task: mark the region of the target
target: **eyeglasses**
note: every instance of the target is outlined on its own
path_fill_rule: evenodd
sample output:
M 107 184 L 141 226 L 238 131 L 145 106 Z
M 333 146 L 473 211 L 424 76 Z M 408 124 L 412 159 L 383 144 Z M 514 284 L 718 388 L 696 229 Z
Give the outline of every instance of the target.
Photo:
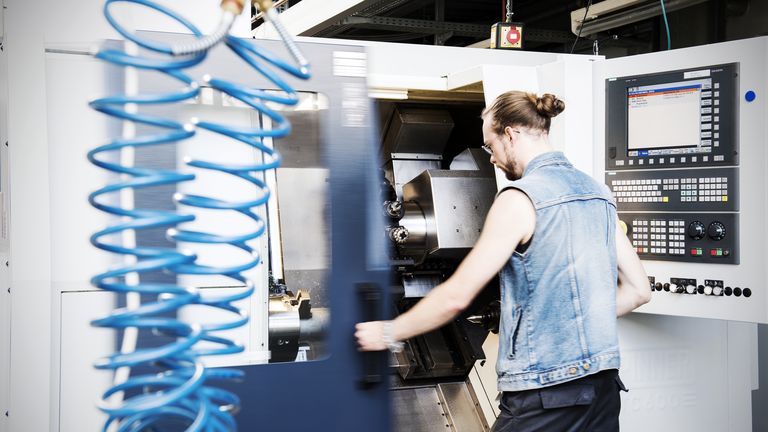
M 493 155 L 493 151 L 491 147 L 488 143 L 484 143 L 482 146 L 482 149 L 487 153 L 490 155 Z M 519 130 L 513 129 L 513 133 L 519 134 L 521 133 Z M 511 136 L 510 139 L 511 141 Z

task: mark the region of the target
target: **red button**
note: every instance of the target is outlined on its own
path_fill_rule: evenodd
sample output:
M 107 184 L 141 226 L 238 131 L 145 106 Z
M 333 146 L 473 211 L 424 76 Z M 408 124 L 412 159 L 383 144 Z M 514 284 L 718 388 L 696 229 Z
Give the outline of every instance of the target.
M 711 249 L 710 252 L 711 256 L 716 256 L 717 254 L 717 253 L 716 249 Z
M 691 249 L 691 255 L 695 255 L 693 256 L 697 255 L 697 249 Z

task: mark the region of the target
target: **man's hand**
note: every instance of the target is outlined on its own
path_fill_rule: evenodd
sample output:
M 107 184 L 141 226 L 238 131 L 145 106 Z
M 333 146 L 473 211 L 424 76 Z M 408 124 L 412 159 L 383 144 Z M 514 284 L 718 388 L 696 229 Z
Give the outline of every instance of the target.
M 355 335 L 358 345 L 360 351 L 380 351 L 388 349 L 384 336 L 384 321 L 374 321 L 356 324 L 356 330 Z

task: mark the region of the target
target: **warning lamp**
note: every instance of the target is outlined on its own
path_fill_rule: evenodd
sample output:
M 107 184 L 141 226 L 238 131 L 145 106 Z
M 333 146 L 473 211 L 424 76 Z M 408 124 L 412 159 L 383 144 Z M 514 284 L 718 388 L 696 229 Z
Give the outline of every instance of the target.
M 513 11 L 512 0 L 507 0 L 506 5 L 506 18 L 504 22 L 497 23 L 491 26 L 490 49 L 523 49 L 523 23 L 512 22 Z
M 523 23 L 507 22 L 500 22 L 491 26 L 490 49 L 523 49 Z

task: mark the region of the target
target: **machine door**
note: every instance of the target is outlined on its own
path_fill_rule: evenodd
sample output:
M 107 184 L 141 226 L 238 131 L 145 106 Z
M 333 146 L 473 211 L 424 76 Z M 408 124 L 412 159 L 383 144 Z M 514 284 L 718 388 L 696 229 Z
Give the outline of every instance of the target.
M 304 48 L 312 64 L 314 77 L 302 89 L 318 110 L 286 112 L 293 122 L 293 134 L 274 143 L 285 161 L 275 176 L 278 226 L 271 220 L 272 293 L 269 320 L 271 363 L 244 367 L 247 379 L 233 387 L 241 397 L 243 409 L 237 417 L 241 430 L 300 431 L 357 431 L 384 432 L 390 430 L 387 353 L 359 353 L 353 336 L 355 323 L 384 318 L 388 271 L 379 201 L 374 125 L 365 79 L 364 54 L 359 48 L 313 44 Z M 306 308 L 299 310 L 298 352 L 289 347 L 281 355 L 281 348 L 294 342 L 285 331 L 285 321 L 280 322 L 284 310 L 274 303 L 281 290 L 289 292 L 288 302 L 297 307 L 295 296 L 308 295 L 310 300 L 309 317 Z M 339 61 L 364 65 L 356 71 L 339 71 Z M 276 254 L 274 248 L 282 248 L 282 253 Z
M 292 134 L 278 139 L 264 138 L 264 145 L 273 146 L 281 154 L 281 167 L 265 172 L 263 180 L 271 190 L 269 201 L 259 217 L 268 220 L 267 232 L 256 245 L 263 263 L 249 275 L 256 284 L 256 293 L 240 305 L 251 313 L 249 325 L 225 336 L 245 342 L 245 353 L 206 359 L 208 365 L 242 369 L 246 374 L 242 382 L 221 382 L 220 387 L 236 393 L 242 402 L 235 418 L 241 431 L 355 431 L 384 432 L 390 430 L 387 353 L 358 353 L 353 331 L 356 323 L 385 318 L 388 266 L 378 188 L 373 108 L 367 95 L 365 53 L 361 47 L 314 44 L 300 44 L 312 66 L 312 78 L 307 81 L 288 79 L 299 95 L 299 103 L 289 107 L 271 107 L 292 122 Z M 196 103 L 174 108 L 176 116 L 270 129 L 270 118 L 254 112 L 243 104 L 204 88 Z M 196 72 L 226 77 L 248 77 L 251 71 L 226 50 L 216 49 Z M 212 154 L 212 141 L 203 133 L 184 143 L 175 158 L 206 153 L 213 157 L 225 157 L 247 162 L 262 157 L 247 148 L 228 147 L 228 154 Z M 196 179 L 184 188 L 243 200 L 236 183 L 200 172 Z M 200 212 L 194 229 L 204 231 L 237 230 L 237 221 Z M 239 289 L 229 281 L 215 278 L 188 280 L 178 280 L 213 293 Z M 220 318 L 202 309 L 187 308 L 185 320 L 204 323 Z M 201 260 L 219 263 L 226 259 L 227 250 L 199 250 Z M 279 43 L 264 41 L 264 47 L 281 55 L 288 55 Z M 144 86 L 163 85 L 146 80 Z

